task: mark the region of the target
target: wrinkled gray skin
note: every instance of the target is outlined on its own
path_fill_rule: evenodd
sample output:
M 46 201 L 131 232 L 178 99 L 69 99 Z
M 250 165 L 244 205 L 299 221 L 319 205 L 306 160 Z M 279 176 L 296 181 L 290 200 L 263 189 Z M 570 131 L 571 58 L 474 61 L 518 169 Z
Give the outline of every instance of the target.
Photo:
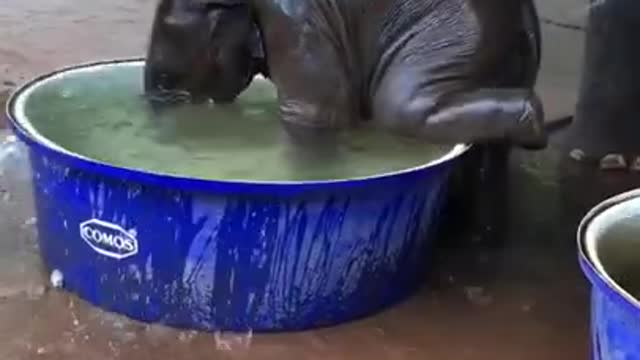
M 282 118 L 291 133 L 330 133 L 335 129 L 351 125 L 356 121 L 371 121 L 395 131 L 421 137 L 428 141 L 442 143 L 502 141 L 533 149 L 545 147 L 547 140 L 543 125 L 543 110 L 539 99 L 533 91 L 540 60 L 540 38 L 537 15 L 532 0 L 161 0 L 157 10 L 148 56 L 145 83 L 149 94 L 188 92 L 196 99 L 211 98 L 218 102 L 230 102 L 247 87 L 254 74 L 262 73 L 270 77 L 277 87 Z

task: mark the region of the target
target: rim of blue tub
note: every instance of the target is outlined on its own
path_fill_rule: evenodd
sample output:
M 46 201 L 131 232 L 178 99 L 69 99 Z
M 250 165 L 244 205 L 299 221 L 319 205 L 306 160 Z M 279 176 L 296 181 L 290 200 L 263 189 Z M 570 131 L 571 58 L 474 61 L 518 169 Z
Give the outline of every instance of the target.
M 633 206 L 633 200 L 640 201 L 640 189 L 636 189 L 612 197 L 602 202 L 589 211 L 585 216 L 579 225 L 577 234 L 578 242 L 579 261 L 582 269 L 587 277 L 594 286 L 604 290 L 608 297 L 628 309 L 635 310 L 640 309 L 640 301 L 632 295 L 615 281 L 605 269 L 598 256 L 598 252 L 596 248 L 598 242 L 599 234 L 614 221 L 620 218 L 620 214 L 629 210 L 626 206 Z
M 401 177 L 403 183 L 412 178 L 418 180 L 423 178 L 425 172 L 437 169 L 450 163 L 459 158 L 472 147 L 468 144 L 454 145 L 448 153 L 437 159 L 422 165 L 397 171 L 367 176 L 341 179 L 299 181 L 262 181 L 240 180 L 214 180 L 199 178 L 190 178 L 177 175 L 117 166 L 81 155 L 66 149 L 43 136 L 31 124 L 24 111 L 25 103 L 33 91 L 43 84 L 55 80 L 68 73 L 82 72 L 114 66 L 122 66 L 123 64 L 138 65 L 144 64 L 144 58 L 126 58 L 122 59 L 95 61 L 64 67 L 32 79 L 17 89 L 11 96 L 6 106 L 6 113 L 11 127 L 18 138 L 34 149 L 80 168 L 118 179 L 162 186 L 185 190 L 228 192 L 257 192 L 261 194 L 292 193 L 303 191 L 350 187 L 357 185 L 387 182 L 391 185 Z

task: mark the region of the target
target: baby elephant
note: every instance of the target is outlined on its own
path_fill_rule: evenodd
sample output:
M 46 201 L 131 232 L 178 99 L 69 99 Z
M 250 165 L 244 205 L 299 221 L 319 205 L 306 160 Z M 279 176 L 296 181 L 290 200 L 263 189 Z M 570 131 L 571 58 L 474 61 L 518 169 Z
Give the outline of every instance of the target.
M 145 73 L 145 85 L 148 93 L 189 93 L 192 100 L 211 98 L 217 102 L 230 102 L 249 85 L 254 75 L 260 73 L 269 77 L 277 87 L 282 119 L 289 130 L 303 129 L 321 132 L 351 125 L 356 121 L 372 121 L 389 129 L 422 138 L 435 143 L 506 142 L 530 149 L 544 148 L 547 142 L 542 105 L 533 90 L 540 64 L 540 35 L 538 19 L 533 0 L 161 0 L 156 12 Z

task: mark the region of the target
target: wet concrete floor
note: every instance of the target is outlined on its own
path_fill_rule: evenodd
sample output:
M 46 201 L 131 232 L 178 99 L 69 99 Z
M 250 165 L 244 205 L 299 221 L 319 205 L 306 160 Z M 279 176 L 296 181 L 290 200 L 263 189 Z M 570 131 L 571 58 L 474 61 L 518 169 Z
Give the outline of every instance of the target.
M 422 292 L 407 301 L 375 317 L 332 328 L 300 333 L 272 335 L 242 334 L 199 334 L 137 323 L 93 308 L 73 296 L 50 289 L 48 277 L 41 269 L 27 184 L 9 173 L 0 176 L 0 353 L 0 359 L 207 359 L 444 359 L 586 359 L 589 351 L 588 311 L 588 286 L 577 267 L 574 232 L 578 221 L 588 208 L 609 195 L 634 186 L 639 180 L 622 172 L 601 176 L 578 170 L 566 155 L 562 133 L 555 136 L 550 150 L 536 153 L 517 152 L 510 161 L 491 206 L 502 211 L 498 222 L 484 224 L 482 230 L 442 235 L 432 271 Z M 0 9 L 0 98 L 25 79 L 64 65 L 106 58 L 143 55 L 154 0 L 49 0 L 45 3 L 16 0 L 3 0 Z M 550 119 L 570 114 L 574 106 L 582 38 L 579 31 L 548 25 L 544 27 L 545 56 L 539 89 L 546 104 Z M 556 14 L 560 1 L 540 1 L 542 15 Z M 564 0 L 568 9 L 577 0 Z

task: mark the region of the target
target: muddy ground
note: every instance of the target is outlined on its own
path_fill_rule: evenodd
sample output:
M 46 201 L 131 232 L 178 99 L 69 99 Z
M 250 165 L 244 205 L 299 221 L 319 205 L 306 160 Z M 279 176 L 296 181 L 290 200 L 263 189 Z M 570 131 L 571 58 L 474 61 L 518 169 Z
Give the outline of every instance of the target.
M 405 303 L 378 316 L 351 324 L 312 332 L 276 335 L 234 334 L 199 334 L 138 323 L 96 310 L 72 296 L 50 289 L 48 275 L 41 271 L 35 236 L 35 223 L 26 184 L 19 184 L 24 178 L 4 172 L 0 183 L 0 360 L 25 359 L 215 359 L 238 358 L 263 359 L 483 359 L 585 359 L 588 347 L 586 286 L 580 279 L 570 245 L 562 246 L 559 253 L 533 247 L 526 251 L 517 245 L 508 245 L 502 249 L 477 249 L 459 254 L 457 263 L 471 262 L 482 269 L 487 262 L 500 262 L 504 267 L 497 267 L 490 277 L 480 280 L 465 275 L 470 269 L 455 268 L 440 270 L 439 281 Z M 42 1 L 2 0 L 0 6 L 0 103 L 15 86 L 36 75 L 65 65 L 101 59 L 142 56 L 155 0 L 52 0 Z M 540 90 L 551 119 L 571 113 L 574 105 L 582 37 L 581 32 L 553 25 L 545 25 L 545 55 Z M 541 3 L 541 13 L 551 19 L 580 23 L 580 12 L 571 12 L 577 0 L 551 0 Z M 528 168 L 520 164 L 517 170 L 525 176 Z M 571 244 L 565 233 L 560 240 L 564 244 Z

